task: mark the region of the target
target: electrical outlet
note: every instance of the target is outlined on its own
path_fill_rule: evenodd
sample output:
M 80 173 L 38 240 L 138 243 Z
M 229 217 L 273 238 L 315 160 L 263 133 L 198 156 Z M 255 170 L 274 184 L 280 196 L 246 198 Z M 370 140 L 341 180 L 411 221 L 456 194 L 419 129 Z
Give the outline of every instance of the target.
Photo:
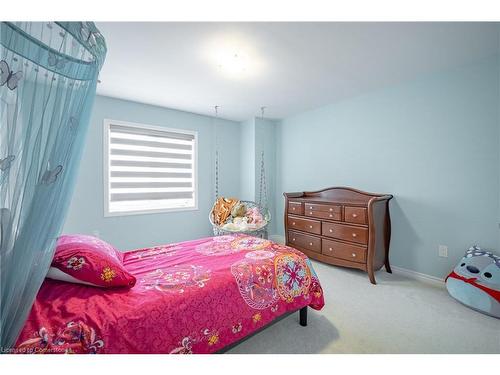
M 439 245 L 438 249 L 438 253 L 439 257 L 448 257 L 448 247 L 444 245 Z

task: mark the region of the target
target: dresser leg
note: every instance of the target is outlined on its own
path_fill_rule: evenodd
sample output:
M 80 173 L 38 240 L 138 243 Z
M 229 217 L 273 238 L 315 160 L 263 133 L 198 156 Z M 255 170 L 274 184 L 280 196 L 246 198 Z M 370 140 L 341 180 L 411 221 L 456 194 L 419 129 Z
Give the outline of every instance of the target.
M 301 326 L 307 326 L 307 306 L 301 309 L 300 308 L 299 315 L 299 322 Z
M 392 271 L 390 265 L 389 260 L 387 257 L 385 261 L 385 266 L 386 270 L 388 273 L 392 273 Z
M 392 273 L 392 272 L 389 261 L 390 238 L 391 236 L 391 221 L 390 219 L 388 202 L 387 200 L 386 207 L 386 211 L 387 213 L 385 223 L 386 223 L 385 240 L 385 266 L 386 270 L 388 273 Z
M 367 270 L 370 281 L 372 284 L 376 285 L 376 282 L 374 272 L 372 268 L 370 268 Z

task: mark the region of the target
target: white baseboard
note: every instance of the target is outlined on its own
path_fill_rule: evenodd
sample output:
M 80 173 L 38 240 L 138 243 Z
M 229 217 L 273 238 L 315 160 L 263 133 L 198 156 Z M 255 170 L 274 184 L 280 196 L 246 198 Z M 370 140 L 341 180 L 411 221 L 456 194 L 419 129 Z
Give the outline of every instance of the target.
M 425 282 L 428 282 L 434 284 L 434 285 L 444 287 L 445 285 L 445 280 L 441 278 L 422 273 L 404 268 L 396 266 L 391 265 L 391 269 L 392 269 L 394 273 L 406 276 L 410 278 Z

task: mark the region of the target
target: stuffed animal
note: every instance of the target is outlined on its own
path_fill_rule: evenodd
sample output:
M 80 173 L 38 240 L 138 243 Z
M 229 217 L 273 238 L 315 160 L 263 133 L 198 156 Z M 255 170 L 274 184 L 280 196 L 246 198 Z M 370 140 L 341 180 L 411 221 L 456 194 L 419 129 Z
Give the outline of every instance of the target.
M 227 219 L 231 214 L 232 210 L 239 202 L 239 200 L 235 198 L 229 198 L 219 197 L 216 201 L 212 210 L 213 218 L 215 225 L 221 225 L 225 223 Z
M 446 286 L 450 295 L 457 300 L 467 306 L 478 311 L 500 319 L 500 257 L 489 251 L 484 250 L 477 246 L 471 246 L 454 270 L 446 277 Z
M 223 225 L 222 228 L 229 231 L 233 231 L 235 232 L 248 230 L 248 226 L 247 219 L 246 217 L 235 217 L 229 222 Z
M 240 217 L 244 217 L 246 212 L 246 205 L 240 202 L 234 206 L 231 211 L 231 215 L 233 218 Z
M 247 216 L 248 222 L 249 224 L 253 224 L 257 226 L 263 224 L 264 220 L 258 208 L 257 207 L 253 207 L 253 208 L 248 209 L 245 214 L 246 218 Z

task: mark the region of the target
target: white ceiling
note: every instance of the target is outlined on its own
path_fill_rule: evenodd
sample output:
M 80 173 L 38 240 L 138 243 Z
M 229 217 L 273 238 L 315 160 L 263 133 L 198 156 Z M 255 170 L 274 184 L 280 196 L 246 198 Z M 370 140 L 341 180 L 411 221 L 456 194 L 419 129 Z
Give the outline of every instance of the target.
M 467 64 L 498 53 L 498 24 L 490 23 L 168 23 L 98 22 L 97 26 L 105 37 L 108 47 L 108 55 L 100 76 L 102 82 L 98 87 L 99 94 L 167 107 L 196 113 L 213 115 L 213 105 L 220 105 L 220 117 L 241 121 L 260 114 L 260 106 L 266 106 L 266 117 L 282 118 L 375 89 L 415 78 L 420 75 Z M 217 59 L 221 51 L 238 54 L 245 64 L 245 71 L 231 75 Z

